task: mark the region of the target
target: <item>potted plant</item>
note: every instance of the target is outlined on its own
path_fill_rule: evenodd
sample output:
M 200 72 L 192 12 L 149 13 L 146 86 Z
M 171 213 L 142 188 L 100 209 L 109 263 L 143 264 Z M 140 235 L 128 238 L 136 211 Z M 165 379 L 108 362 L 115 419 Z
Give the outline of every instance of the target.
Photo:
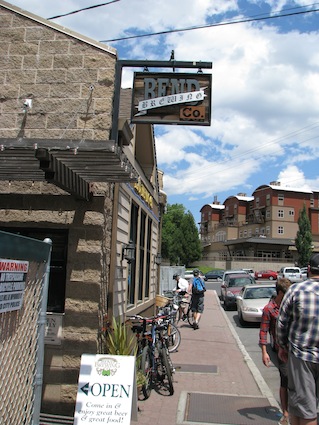
M 107 327 L 106 332 L 106 353 L 114 355 L 136 355 L 137 349 L 137 345 L 135 335 L 129 335 L 128 330 L 126 325 L 119 320 L 113 318 L 112 325 Z
M 113 355 L 137 355 L 137 344 L 135 335 L 129 335 L 128 329 L 126 325 L 120 321 L 113 318 L 112 325 L 106 328 L 106 339 L 105 337 L 106 345 L 106 353 Z M 142 390 L 143 386 L 147 384 L 146 378 L 140 367 L 140 356 L 136 356 L 136 378 L 137 394 L 139 395 Z

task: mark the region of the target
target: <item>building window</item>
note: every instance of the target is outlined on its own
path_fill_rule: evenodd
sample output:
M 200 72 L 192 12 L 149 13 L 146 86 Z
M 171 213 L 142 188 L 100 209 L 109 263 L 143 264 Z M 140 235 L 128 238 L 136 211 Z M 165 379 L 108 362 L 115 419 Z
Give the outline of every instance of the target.
M 283 193 L 279 193 L 278 196 L 278 205 L 283 205 L 284 201 L 284 195 Z
M 43 241 L 46 237 L 52 240 L 52 246 L 50 270 L 49 285 L 48 296 L 47 311 L 54 313 L 64 313 L 65 305 L 66 274 L 68 239 L 68 230 L 52 229 L 40 229 L 18 228 L 1 228 L 1 230 L 24 236 Z
M 243 237 L 243 233 L 241 230 L 239 233 L 239 238 L 242 238 Z
M 269 206 L 270 206 L 270 194 L 267 194 L 266 197 L 266 205 Z
M 266 219 L 270 219 L 270 211 L 268 208 L 266 211 Z
M 270 235 L 270 226 L 266 226 L 266 235 Z
M 224 241 L 225 241 L 226 237 L 226 233 L 223 231 L 219 231 L 221 232 L 217 232 L 216 235 L 216 240 L 217 242 Z
M 135 246 L 135 260 L 127 264 L 128 275 L 127 290 L 127 301 L 129 305 L 135 305 L 137 301 L 143 301 L 143 298 L 148 298 L 150 289 L 151 257 L 152 227 L 152 221 L 150 217 L 133 202 L 131 208 L 130 233 L 130 239 Z M 138 266 L 138 277 L 137 274 L 137 264 Z
M 310 207 L 314 207 L 314 198 L 311 198 L 310 201 Z
M 278 226 L 278 234 L 284 234 L 284 227 L 282 226 Z
M 294 216 L 294 210 L 289 210 L 288 213 L 289 216 Z
M 256 196 L 255 203 L 256 207 L 259 207 L 259 201 L 260 201 L 258 196 L 257 198 Z
M 144 300 L 143 299 L 143 287 L 145 268 L 144 269 L 145 255 L 145 235 L 146 219 L 146 215 L 142 210 L 141 215 L 140 224 L 139 251 L 139 273 L 138 294 L 138 301 Z
M 284 218 L 284 211 L 282 210 L 278 210 L 278 218 Z
M 251 237 L 252 235 L 252 229 L 249 229 L 248 232 L 248 237 Z
M 149 217 L 148 220 L 147 238 L 146 245 L 147 246 L 146 253 L 146 266 L 145 279 L 145 283 L 144 294 L 145 298 L 149 298 L 150 282 L 150 278 L 151 258 L 151 250 L 152 230 L 152 221 Z
M 259 230 L 258 226 L 255 230 L 255 235 L 258 236 L 259 234 Z
M 127 300 L 128 304 L 134 304 L 135 302 L 136 275 L 136 258 L 135 261 L 131 261 L 128 265 L 128 281 Z M 137 205 L 132 203 L 131 207 L 130 228 L 130 239 L 135 246 L 137 247 L 137 239 L 138 219 L 138 215 L 139 209 Z

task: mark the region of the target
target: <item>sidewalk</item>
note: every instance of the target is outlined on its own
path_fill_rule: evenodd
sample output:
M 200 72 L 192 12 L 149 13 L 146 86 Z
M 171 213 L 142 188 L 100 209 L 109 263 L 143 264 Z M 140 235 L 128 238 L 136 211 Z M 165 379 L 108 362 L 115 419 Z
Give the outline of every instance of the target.
M 198 330 L 193 330 L 186 322 L 180 325 L 182 340 L 178 352 L 172 353 L 171 357 L 176 370 L 174 377 L 174 387 L 175 391 L 173 396 L 162 395 L 153 390 L 149 399 L 137 401 L 139 410 L 136 422 L 131 421 L 132 425 L 159 425 L 196 424 L 261 425 L 269 425 L 277 423 L 279 415 L 277 402 L 262 377 L 260 373 L 240 342 L 224 311 L 220 306 L 219 300 L 215 291 L 209 289 L 205 295 L 205 310 Z

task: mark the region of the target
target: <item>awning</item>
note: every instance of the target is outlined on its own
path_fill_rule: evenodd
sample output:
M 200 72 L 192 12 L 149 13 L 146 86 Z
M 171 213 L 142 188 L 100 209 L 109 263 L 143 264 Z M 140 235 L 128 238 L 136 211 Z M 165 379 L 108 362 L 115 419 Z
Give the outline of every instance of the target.
M 2 139 L 0 141 L 0 180 L 19 181 L 47 181 L 80 198 L 90 199 L 92 182 L 137 182 L 138 174 L 118 145 L 113 140 L 74 140 L 62 139 L 58 140 L 38 139 Z
M 296 242 L 292 239 L 266 238 L 268 237 L 248 237 L 250 238 L 245 238 L 230 240 L 226 240 L 224 243 L 225 246 L 237 245 L 252 244 L 276 245 L 290 246 L 294 246 Z

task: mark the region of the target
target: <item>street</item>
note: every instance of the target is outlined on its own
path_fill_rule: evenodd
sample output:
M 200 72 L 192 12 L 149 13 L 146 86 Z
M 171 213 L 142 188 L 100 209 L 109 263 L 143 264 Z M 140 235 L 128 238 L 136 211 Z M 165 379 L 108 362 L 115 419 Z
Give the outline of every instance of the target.
M 275 365 L 276 357 L 268 344 L 268 351 L 272 360 L 271 366 L 268 368 L 263 365 L 261 355 L 261 350 L 258 344 L 259 338 L 259 324 L 250 324 L 243 327 L 239 324 L 237 310 L 225 311 L 225 312 L 231 324 L 234 328 L 241 342 L 244 346 L 247 352 L 255 364 L 273 394 L 274 397 L 279 404 L 279 373 Z M 220 293 L 221 281 L 207 281 L 206 284 L 207 289 L 211 289 L 216 291 L 219 297 Z M 221 303 L 222 309 L 223 307 L 223 303 Z

